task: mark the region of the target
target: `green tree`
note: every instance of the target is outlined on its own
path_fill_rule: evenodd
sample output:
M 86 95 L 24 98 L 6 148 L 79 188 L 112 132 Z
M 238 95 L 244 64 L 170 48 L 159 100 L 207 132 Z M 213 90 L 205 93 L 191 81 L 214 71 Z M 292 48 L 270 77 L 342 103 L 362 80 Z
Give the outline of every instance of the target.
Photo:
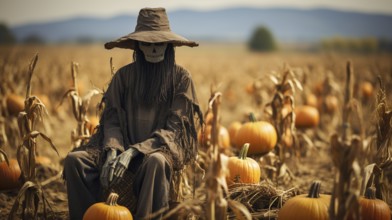
M 8 27 L 8 26 L 2 23 L 0 23 L 0 44 L 12 44 L 16 42 L 16 38 L 15 37 L 11 31 Z
M 248 43 L 249 49 L 253 50 L 254 51 L 273 51 L 277 49 L 277 45 L 275 39 L 273 35 L 267 27 L 261 26 L 255 29 Z

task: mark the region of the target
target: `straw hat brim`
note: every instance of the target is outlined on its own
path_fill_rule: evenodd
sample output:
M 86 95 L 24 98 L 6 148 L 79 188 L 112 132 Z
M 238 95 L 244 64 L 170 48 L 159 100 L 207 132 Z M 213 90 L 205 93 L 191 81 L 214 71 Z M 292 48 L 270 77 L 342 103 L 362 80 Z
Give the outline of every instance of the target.
M 106 49 L 111 49 L 116 47 L 120 48 L 129 49 L 135 49 L 135 41 L 139 41 L 151 43 L 171 43 L 175 46 L 185 46 L 194 47 L 199 45 L 198 43 L 189 40 L 179 35 L 169 31 L 141 31 L 137 32 L 133 32 L 116 40 L 108 42 L 104 45 Z

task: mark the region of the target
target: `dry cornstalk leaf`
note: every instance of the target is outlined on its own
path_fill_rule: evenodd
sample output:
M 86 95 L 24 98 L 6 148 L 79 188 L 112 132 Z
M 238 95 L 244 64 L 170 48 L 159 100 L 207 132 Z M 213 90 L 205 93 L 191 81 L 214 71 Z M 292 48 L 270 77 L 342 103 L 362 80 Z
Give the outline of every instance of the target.
M 4 161 L 6 161 L 7 165 L 9 165 L 9 160 L 7 155 L 5 151 L 0 148 L 0 163 Z

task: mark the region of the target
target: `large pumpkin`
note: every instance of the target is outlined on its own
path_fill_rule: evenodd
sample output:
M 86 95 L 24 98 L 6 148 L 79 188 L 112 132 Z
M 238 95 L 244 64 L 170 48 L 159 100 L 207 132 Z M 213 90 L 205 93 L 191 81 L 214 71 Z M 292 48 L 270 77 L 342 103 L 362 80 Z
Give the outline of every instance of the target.
M 10 159 L 9 162 L 9 166 L 6 161 L 0 162 L 0 190 L 4 190 L 17 188 L 21 186 L 20 185 L 19 179 L 21 174 L 21 171 L 17 160 L 15 159 Z
M 83 220 L 133 220 L 133 217 L 130 211 L 125 207 L 117 204 L 118 194 L 114 193 L 110 193 L 108 197 L 106 202 L 104 202 L 96 203 L 89 207 L 85 213 L 83 217 Z
M 311 106 L 303 105 L 304 106 L 299 106 L 295 108 L 296 119 L 295 120 L 295 126 L 298 128 L 305 128 L 316 127 L 318 124 L 320 119 L 319 112 L 317 108 Z
M 365 197 L 360 197 L 359 202 L 361 209 L 361 215 L 363 220 L 391 220 L 391 212 L 389 207 L 387 203 L 382 200 L 376 198 L 375 193 L 375 189 L 374 187 L 370 187 L 366 190 Z M 348 219 L 352 219 L 352 215 L 351 217 L 350 215 Z
M 256 154 L 265 154 L 272 150 L 275 146 L 277 142 L 277 135 L 276 131 L 274 127 L 271 123 L 264 121 L 256 121 L 252 113 L 250 116 L 251 121 L 244 123 L 238 131 L 235 138 L 236 147 L 242 147 L 245 143 L 249 143 L 250 145 L 248 153 L 251 155 Z
M 314 181 L 311 186 L 308 194 L 304 194 L 296 196 L 287 200 L 283 207 L 279 211 L 278 216 L 278 220 L 302 220 L 306 219 L 321 220 L 329 220 L 329 215 L 328 211 L 331 197 L 328 195 L 319 193 L 321 184 L 320 181 Z
M 254 159 L 247 157 L 247 153 L 249 149 L 249 145 L 247 142 L 242 148 L 240 152 L 238 157 L 232 156 L 234 157 L 229 157 L 228 162 L 228 168 L 229 172 L 227 178 L 227 182 L 229 185 L 235 183 L 255 183 L 253 184 L 259 183 L 261 176 L 261 170 L 259 165 Z

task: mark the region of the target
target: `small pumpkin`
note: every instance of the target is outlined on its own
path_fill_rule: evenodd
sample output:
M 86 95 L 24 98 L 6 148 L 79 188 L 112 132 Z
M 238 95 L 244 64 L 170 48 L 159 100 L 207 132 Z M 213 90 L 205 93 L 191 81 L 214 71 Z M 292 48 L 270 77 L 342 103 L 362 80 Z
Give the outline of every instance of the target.
M 250 155 L 257 154 L 265 154 L 272 150 L 275 146 L 277 142 L 277 134 L 275 129 L 273 125 L 266 121 L 256 121 L 256 120 L 252 112 L 249 117 L 250 117 L 250 121 L 243 124 L 236 134 L 235 141 L 237 147 L 242 147 L 246 143 L 250 143 L 249 153 Z
M 15 159 L 10 159 L 8 165 L 6 161 L 0 162 L 0 180 L 1 178 L 0 185 L 0 190 L 14 189 L 20 187 L 20 183 L 19 180 L 21 173 L 21 171 L 17 160 Z
M 245 89 L 246 93 L 250 95 L 253 95 L 255 93 L 256 89 L 254 83 L 255 82 L 251 82 L 247 84 L 246 83 Z
M 375 193 L 375 188 L 373 187 L 368 187 L 365 193 L 365 196 L 360 198 L 359 202 L 361 209 L 361 213 L 362 219 L 371 220 L 390 220 L 391 218 L 391 212 L 389 207 L 387 203 L 382 200 L 376 198 Z M 352 219 L 351 215 L 348 219 Z
M 337 97 L 333 95 L 328 95 L 323 98 L 324 99 L 320 98 L 319 101 L 319 109 L 328 113 L 333 113 L 337 111 L 339 106 L 339 101 Z
M 6 101 L 8 113 L 11 115 L 18 115 L 19 113 L 20 112 L 24 110 L 24 103 L 25 99 L 21 96 L 16 94 L 11 93 L 6 96 Z
M 318 103 L 318 99 L 316 95 L 312 93 L 308 93 L 306 96 L 305 104 L 310 106 L 317 107 Z
M 254 159 L 247 157 L 247 153 L 249 149 L 249 143 L 245 143 L 247 144 L 244 144 L 240 152 L 238 157 L 235 156 L 229 157 L 228 162 L 228 168 L 229 172 L 227 178 L 227 182 L 229 185 L 235 183 L 250 183 L 254 184 L 259 183 L 261 176 L 261 170 L 259 165 Z
M 311 106 L 303 105 L 295 108 L 295 112 L 296 116 L 295 125 L 297 128 L 306 128 L 315 127 L 318 125 L 320 118 L 319 112 L 317 108 Z
M 302 220 L 306 219 L 323 220 L 329 220 L 329 212 L 328 212 L 331 196 L 324 194 L 320 194 L 320 190 L 321 182 L 319 181 L 314 181 L 311 185 L 310 189 L 308 194 L 302 194 L 289 199 L 278 212 L 278 220 Z
M 104 202 L 96 203 L 89 207 L 85 213 L 83 217 L 83 220 L 133 220 L 133 217 L 130 211 L 124 206 L 118 205 L 117 202 L 119 196 L 115 193 L 110 193 L 108 197 L 106 202 Z
M 374 90 L 373 86 L 370 82 L 366 81 L 362 83 L 361 84 L 360 88 L 362 97 L 367 98 L 371 98 L 373 95 Z
M 221 125 L 220 125 L 218 137 L 218 146 L 222 148 L 229 148 L 230 146 L 230 137 L 227 128 Z M 200 131 L 199 129 L 198 135 L 198 139 L 202 146 L 206 146 L 210 144 L 211 142 L 212 125 L 210 124 L 206 126 L 204 132 L 204 136 L 201 129 Z

